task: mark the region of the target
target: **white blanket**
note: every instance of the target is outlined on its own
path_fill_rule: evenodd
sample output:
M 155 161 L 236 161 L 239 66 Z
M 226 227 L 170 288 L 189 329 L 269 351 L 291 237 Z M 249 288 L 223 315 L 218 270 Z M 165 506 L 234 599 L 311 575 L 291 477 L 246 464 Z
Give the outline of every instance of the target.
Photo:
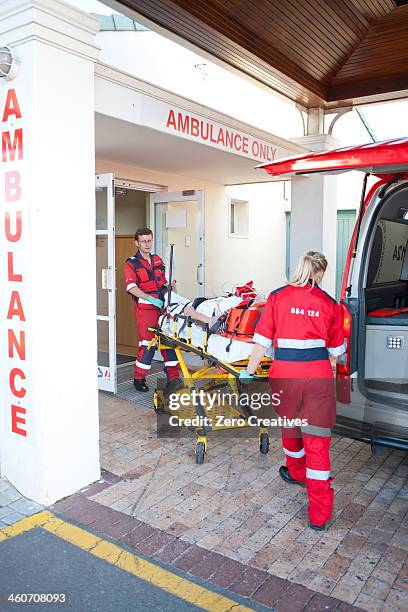
M 235 340 L 216 334 L 211 334 L 208 343 L 207 352 L 216 358 L 227 363 L 233 363 L 241 360 L 248 359 L 253 349 L 254 343 Z M 203 301 L 195 310 L 210 317 L 214 315 L 222 314 L 231 308 L 237 306 L 243 299 L 236 296 L 224 297 L 219 297 L 213 298 Z M 160 318 L 159 323 L 163 332 L 173 336 L 174 328 L 173 316 L 180 313 L 185 305 L 192 302 L 176 293 L 172 293 L 171 300 L 172 306 L 170 307 L 171 313 L 169 322 L 165 314 Z M 193 345 L 202 348 L 204 341 L 204 331 L 202 325 L 193 323 L 191 330 L 191 340 Z M 180 331 L 186 319 L 179 319 L 177 322 L 177 331 L 179 336 L 185 340 L 187 337 L 187 325 Z M 272 356 L 272 351 L 267 351 L 266 356 Z

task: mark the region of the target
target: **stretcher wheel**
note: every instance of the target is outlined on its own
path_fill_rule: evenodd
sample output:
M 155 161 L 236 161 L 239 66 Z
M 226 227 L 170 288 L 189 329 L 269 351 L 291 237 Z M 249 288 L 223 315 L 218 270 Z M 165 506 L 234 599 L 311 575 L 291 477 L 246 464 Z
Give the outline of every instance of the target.
M 205 454 L 206 450 L 206 446 L 204 442 L 198 442 L 196 443 L 195 452 L 196 464 L 203 464 L 204 462 Z
M 268 433 L 262 433 L 259 438 L 259 443 L 260 453 L 264 455 L 268 454 L 270 444 L 269 440 L 269 436 Z

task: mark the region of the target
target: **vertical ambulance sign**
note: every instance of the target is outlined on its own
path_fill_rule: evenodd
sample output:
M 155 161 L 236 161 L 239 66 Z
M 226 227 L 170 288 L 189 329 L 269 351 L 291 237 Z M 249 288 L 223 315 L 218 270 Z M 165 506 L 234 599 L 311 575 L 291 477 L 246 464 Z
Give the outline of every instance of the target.
M 27 280 L 25 272 L 29 256 L 28 247 L 29 235 L 25 167 L 26 143 L 25 125 L 26 101 L 24 82 L 19 85 L 12 85 L 0 79 L 1 158 L 0 179 L 1 206 L 0 213 L 0 391 L 0 467 L 3 474 L 8 475 L 4 470 L 11 450 L 17 454 L 21 444 L 25 446 L 30 442 L 30 425 L 31 421 L 30 404 L 30 379 L 27 366 L 30 351 L 27 294 Z

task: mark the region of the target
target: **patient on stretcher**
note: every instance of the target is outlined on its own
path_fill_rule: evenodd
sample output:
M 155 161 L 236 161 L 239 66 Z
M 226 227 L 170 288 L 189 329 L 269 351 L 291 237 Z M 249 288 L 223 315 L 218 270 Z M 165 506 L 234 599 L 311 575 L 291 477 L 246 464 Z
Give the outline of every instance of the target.
M 192 304 L 187 304 L 183 312 L 184 316 L 190 317 L 197 323 L 201 323 L 208 325 L 208 329 L 210 333 L 216 333 L 220 331 L 224 331 L 226 327 L 226 321 L 228 310 L 212 316 L 207 315 L 195 309 Z
M 253 346 L 252 335 L 257 318 L 259 318 L 264 298 L 252 288 L 252 282 L 236 289 L 234 295 L 222 296 L 208 299 L 200 298 L 192 301 L 173 293 L 170 305 L 167 309 L 167 314 L 163 315 L 159 321 L 162 331 L 172 336 L 176 331 L 179 338 L 188 339 L 188 318 L 194 321 L 190 326 L 191 342 L 194 346 L 203 348 L 206 330 L 208 334 L 208 341 L 207 352 L 221 360 L 230 363 L 248 358 Z M 249 329 L 253 331 L 245 333 Z

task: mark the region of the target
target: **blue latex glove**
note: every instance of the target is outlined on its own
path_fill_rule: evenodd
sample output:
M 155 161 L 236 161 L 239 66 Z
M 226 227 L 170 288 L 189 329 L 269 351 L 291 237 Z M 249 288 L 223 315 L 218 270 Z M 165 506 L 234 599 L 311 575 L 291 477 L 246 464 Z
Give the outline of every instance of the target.
M 147 300 L 152 304 L 157 307 L 161 309 L 163 307 L 164 303 L 163 301 L 159 299 L 152 296 L 148 296 Z
M 254 375 L 249 374 L 249 372 L 245 369 L 244 369 L 240 371 L 239 380 L 244 383 L 246 384 L 250 384 L 252 381 L 253 383 Z

